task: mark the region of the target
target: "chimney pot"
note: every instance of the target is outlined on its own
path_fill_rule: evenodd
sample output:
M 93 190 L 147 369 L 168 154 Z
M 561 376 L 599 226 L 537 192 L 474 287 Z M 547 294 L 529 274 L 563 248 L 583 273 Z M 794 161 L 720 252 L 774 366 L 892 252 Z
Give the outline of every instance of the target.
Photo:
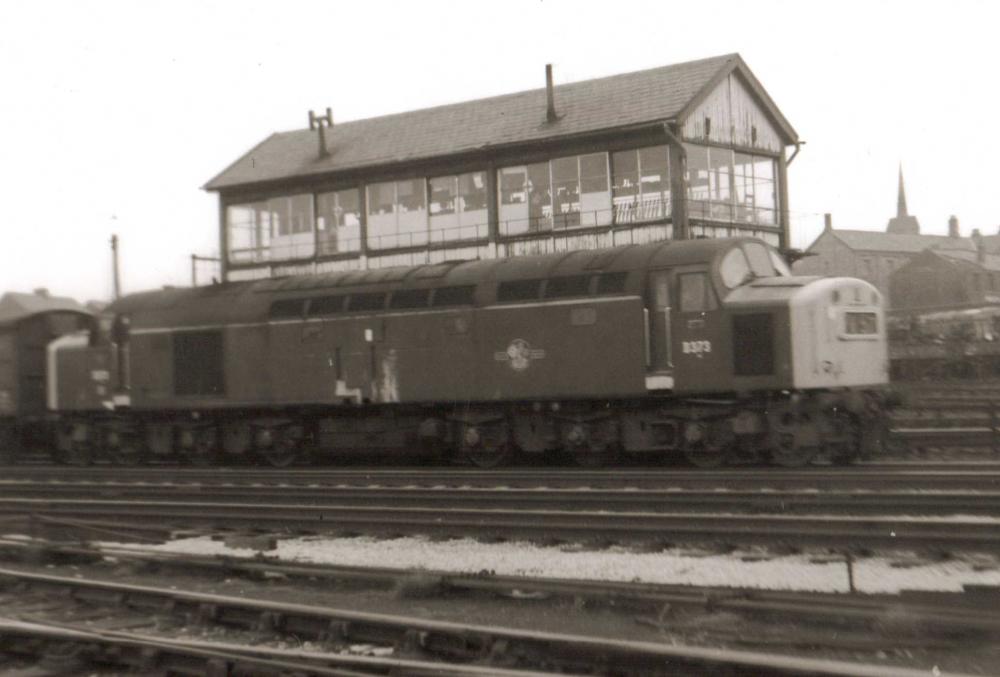
M 956 238 L 960 237 L 959 226 L 959 221 L 956 216 L 952 215 L 948 221 L 948 236 L 952 238 Z
M 552 68 L 552 64 L 546 64 L 546 87 L 547 105 L 546 118 L 548 122 L 555 122 L 558 118 L 555 107 L 553 79 Z
M 33 290 L 33 293 L 37 296 L 44 298 L 49 298 L 49 291 L 47 288 L 41 287 Z
M 824 213 L 824 231 L 833 231 L 832 220 L 832 213 Z

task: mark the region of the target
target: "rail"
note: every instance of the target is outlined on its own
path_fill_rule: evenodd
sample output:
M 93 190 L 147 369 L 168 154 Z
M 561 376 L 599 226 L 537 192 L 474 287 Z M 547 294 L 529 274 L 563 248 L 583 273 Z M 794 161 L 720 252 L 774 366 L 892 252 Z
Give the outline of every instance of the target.
M 434 620 L 424 618 L 285 603 L 92 580 L 36 574 L 14 569 L 0 569 L 0 577 L 8 583 L 48 590 L 73 590 L 73 598 L 93 603 L 181 614 L 215 624 L 285 631 L 323 643 L 340 640 L 386 642 L 403 652 L 417 652 L 445 661 L 459 662 L 465 667 L 485 668 L 515 657 L 524 668 L 574 672 L 628 674 L 672 674 L 723 670 L 755 675 L 884 675 L 903 677 L 927 674 L 923 671 L 749 651 L 613 639 Z M 258 661 L 274 660 L 275 650 L 231 645 L 223 647 L 110 631 L 87 631 L 8 619 L 0 624 L 0 637 L 9 651 L 25 644 L 10 641 L 12 637 L 45 638 L 65 643 L 145 647 L 143 668 L 155 667 L 158 651 L 174 651 L 216 661 L 204 664 L 215 674 L 229 674 L 233 663 L 256 657 Z M 301 674 L 329 674 L 334 667 L 324 661 L 340 659 L 339 668 L 346 668 L 344 657 L 314 654 L 308 662 L 303 652 L 283 652 L 286 664 L 294 659 Z M 363 663 L 354 658 L 356 670 Z M 282 668 L 280 663 L 262 667 Z

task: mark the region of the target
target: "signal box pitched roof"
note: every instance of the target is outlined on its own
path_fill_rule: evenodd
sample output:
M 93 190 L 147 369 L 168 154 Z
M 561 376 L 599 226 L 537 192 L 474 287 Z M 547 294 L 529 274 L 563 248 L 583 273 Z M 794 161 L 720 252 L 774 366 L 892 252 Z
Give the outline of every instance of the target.
M 730 54 L 658 68 L 555 86 L 554 95 L 558 120 L 547 122 L 545 88 L 367 119 L 338 123 L 326 130 L 328 156 L 319 156 L 318 132 L 307 129 L 273 134 L 204 185 L 207 190 L 221 190 L 236 186 L 303 177 L 361 168 L 436 158 L 546 140 L 552 140 L 670 121 L 682 122 L 730 73 L 737 71 L 787 144 L 797 142 L 797 135 L 738 54 Z

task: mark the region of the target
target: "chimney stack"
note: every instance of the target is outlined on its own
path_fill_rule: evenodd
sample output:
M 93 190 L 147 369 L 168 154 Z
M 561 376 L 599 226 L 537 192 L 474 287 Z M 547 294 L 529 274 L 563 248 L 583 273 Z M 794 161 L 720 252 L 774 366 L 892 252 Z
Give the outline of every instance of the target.
M 546 118 L 549 123 L 555 122 L 558 118 L 555 107 L 552 68 L 552 64 L 546 64 L 546 84 L 547 106 Z
M 978 228 L 974 228 L 971 235 L 971 238 L 976 248 L 976 261 L 981 265 L 985 263 L 986 248 L 980 231 Z
M 824 213 L 824 231 L 833 231 L 832 220 L 832 213 Z
M 40 287 L 33 290 L 34 295 L 43 298 L 49 298 L 49 292 L 47 288 Z
M 952 238 L 960 238 L 959 226 L 959 222 L 956 216 L 952 215 L 948 221 L 948 236 Z
M 309 111 L 309 129 L 314 130 L 318 129 L 319 135 L 319 157 L 322 159 L 330 155 L 327 145 L 326 136 L 326 128 L 333 126 L 332 110 L 327 106 L 325 115 L 316 116 L 312 110 Z

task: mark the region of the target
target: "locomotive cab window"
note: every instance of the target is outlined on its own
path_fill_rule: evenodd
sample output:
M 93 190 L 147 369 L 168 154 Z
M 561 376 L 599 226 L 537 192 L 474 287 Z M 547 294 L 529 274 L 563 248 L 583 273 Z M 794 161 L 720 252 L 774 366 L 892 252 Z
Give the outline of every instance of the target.
M 683 273 L 678 276 L 680 289 L 679 294 L 679 312 L 701 312 L 713 310 L 715 305 L 707 274 L 702 272 L 695 273 Z
M 732 289 L 750 280 L 754 276 L 751 270 L 750 264 L 745 254 L 742 249 L 737 247 L 730 250 L 722 259 L 719 266 L 719 272 L 722 279 L 723 283 L 728 289 Z

